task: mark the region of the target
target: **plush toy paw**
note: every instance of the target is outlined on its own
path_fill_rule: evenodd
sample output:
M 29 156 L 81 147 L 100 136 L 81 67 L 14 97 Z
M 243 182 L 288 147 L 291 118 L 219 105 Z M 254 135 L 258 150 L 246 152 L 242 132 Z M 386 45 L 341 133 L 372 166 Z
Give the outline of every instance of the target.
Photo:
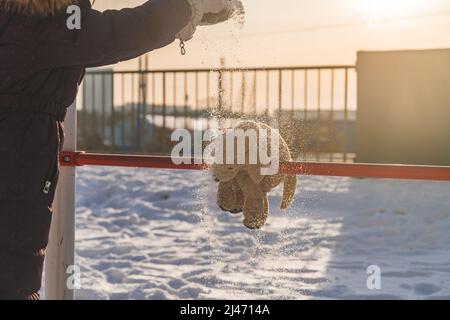
M 234 214 L 241 213 L 243 210 L 245 198 L 243 193 L 236 180 L 233 180 L 228 182 L 220 182 L 218 190 L 217 203 L 220 208 L 224 211 L 229 212 Z
M 266 223 L 268 218 L 269 208 L 267 193 L 263 198 L 251 199 L 247 199 L 245 203 L 243 214 L 244 214 L 244 225 L 248 228 L 253 230 L 262 228 Z

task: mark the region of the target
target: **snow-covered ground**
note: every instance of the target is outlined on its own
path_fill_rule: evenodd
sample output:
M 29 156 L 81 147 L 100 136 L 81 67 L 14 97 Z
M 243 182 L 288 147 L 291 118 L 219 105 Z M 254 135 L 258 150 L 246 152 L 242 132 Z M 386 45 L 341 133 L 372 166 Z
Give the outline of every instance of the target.
M 83 168 L 78 170 L 77 195 L 76 263 L 82 268 L 82 289 L 76 292 L 77 299 L 273 299 L 426 298 L 450 298 L 450 183 L 317 177 L 301 177 L 296 201 L 290 210 L 282 212 L 278 209 L 281 190 L 277 189 L 271 197 L 271 215 L 268 225 L 261 231 L 251 231 L 243 228 L 241 216 L 222 212 L 215 205 L 216 183 L 208 172 L 163 171 L 114 168 Z M 381 267 L 381 290 L 368 290 L 366 283 L 368 275 L 366 271 L 371 264 Z

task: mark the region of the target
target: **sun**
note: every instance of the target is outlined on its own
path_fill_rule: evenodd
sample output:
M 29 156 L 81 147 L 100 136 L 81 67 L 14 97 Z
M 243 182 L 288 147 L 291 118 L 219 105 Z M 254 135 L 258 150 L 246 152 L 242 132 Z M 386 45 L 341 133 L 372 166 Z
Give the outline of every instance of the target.
M 357 0 L 353 2 L 358 10 L 367 14 L 372 20 L 378 19 L 382 19 L 400 15 L 404 15 L 413 14 L 424 12 L 433 8 L 439 1 L 435 0 Z
M 444 2 L 449 0 L 351 0 L 354 9 L 366 16 L 368 28 L 377 30 L 381 29 L 384 21 L 396 21 L 396 19 L 400 19 L 400 20 L 396 22 L 399 26 L 406 27 L 410 27 L 414 25 L 414 21 L 402 20 L 401 19 L 408 19 L 408 17 L 412 17 L 432 12 L 435 12 L 445 4 Z

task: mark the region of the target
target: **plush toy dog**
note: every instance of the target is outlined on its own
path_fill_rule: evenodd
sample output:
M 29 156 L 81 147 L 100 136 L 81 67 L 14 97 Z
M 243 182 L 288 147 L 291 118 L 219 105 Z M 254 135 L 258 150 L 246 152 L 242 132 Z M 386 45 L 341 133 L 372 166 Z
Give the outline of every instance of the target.
M 260 170 L 263 166 L 259 162 L 256 164 L 249 164 L 249 159 L 247 154 L 245 164 L 234 164 L 230 165 L 226 164 L 213 164 L 211 167 L 213 174 L 218 178 L 219 182 L 217 198 L 217 204 L 223 210 L 235 214 L 243 212 L 244 218 L 244 225 L 250 229 L 259 229 L 264 226 L 267 220 L 269 212 L 269 208 L 268 193 L 273 189 L 282 183 L 284 184 L 283 194 L 281 204 L 281 209 L 287 209 L 292 202 L 295 194 L 297 183 L 297 177 L 294 175 L 277 174 L 273 175 L 262 175 Z M 238 124 L 234 129 L 256 129 L 254 130 L 264 129 L 268 132 L 267 136 L 268 154 L 270 154 L 271 139 L 271 128 L 265 124 L 251 121 L 245 121 Z M 286 143 L 275 131 L 273 134 L 277 134 L 279 139 L 279 162 L 285 162 L 292 161 L 291 155 L 288 147 Z M 245 145 L 246 153 L 249 151 L 249 143 L 247 140 Z

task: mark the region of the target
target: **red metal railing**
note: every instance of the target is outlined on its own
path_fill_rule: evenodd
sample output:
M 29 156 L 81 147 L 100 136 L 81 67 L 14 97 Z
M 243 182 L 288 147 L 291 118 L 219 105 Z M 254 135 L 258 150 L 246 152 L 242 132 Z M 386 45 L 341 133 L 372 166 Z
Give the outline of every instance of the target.
M 394 165 L 372 164 L 323 163 L 303 162 L 280 163 L 280 172 L 287 174 L 308 175 L 331 176 L 375 178 L 394 179 L 428 180 L 443 181 L 450 181 L 450 167 L 430 166 Z M 192 163 L 178 165 L 174 163 L 173 159 L 169 157 L 151 156 L 121 155 L 99 154 L 93 154 L 81 152 L 65 152 L 61 154 L 61 166 L 82 166 L 86 165 L 99 166 L 108 166 L 163 169 L 194 170 L 207 170 L 207 164 L 195 164 L 194 159 L 183 159 L 187 162 Z

